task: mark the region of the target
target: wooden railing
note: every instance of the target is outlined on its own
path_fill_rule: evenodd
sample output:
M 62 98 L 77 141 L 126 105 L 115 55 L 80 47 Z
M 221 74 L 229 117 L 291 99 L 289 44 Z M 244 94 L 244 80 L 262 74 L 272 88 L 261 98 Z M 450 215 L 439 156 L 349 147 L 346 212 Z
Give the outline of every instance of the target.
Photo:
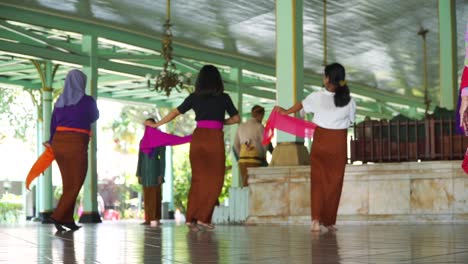
M 455 121 L 452 119 L 442 120 L 429 119 L 421 121 L 366 121 L 354 126 L 354 135 L 351 139 L 350 143 L 351 153 L 351 162 L 357 161 L 368 162 L 390 162 L 407 161 L 430 160 L 459 160 L 463 159 L 468 142 L 468 137 L 455 134 Z

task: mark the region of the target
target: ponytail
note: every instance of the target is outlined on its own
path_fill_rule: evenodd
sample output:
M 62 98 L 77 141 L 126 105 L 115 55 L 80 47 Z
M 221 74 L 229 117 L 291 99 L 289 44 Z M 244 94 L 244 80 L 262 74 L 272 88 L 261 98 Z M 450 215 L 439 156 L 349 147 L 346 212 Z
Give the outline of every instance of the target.
M 346 85 L 340 86 L 338 85 L 335 91 L 334 100 L 335 106 L 337 107 L 341 107 L 345 106 L 349 103 L 351 99 L 349 87 L 345 84 Z
M 350 92 L 349 88 L 345 79 L 345 70 L 343 66 L 338 63 L 333 63 L 326 66 L 324 71 L 327 78 L 328 76 L 329 81 L 335 88 L 334 103 L 336 107 L 341 107 L 345 106 L 349 103 L 351 99 Z

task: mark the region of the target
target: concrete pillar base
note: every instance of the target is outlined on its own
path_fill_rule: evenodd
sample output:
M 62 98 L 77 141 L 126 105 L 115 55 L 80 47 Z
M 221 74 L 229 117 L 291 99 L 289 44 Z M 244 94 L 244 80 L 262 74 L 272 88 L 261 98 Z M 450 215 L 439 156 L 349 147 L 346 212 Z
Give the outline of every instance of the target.
M 83 212 L 79 220 L 79 223 L 100 223 L 102 222 L 101 217 L 98 212 Z
M 277 145 L 274 150 L 272 154 L 272 159 L 269 165 L 270 167 L 277 166 L 283 166 L 306 165 L 310 165 L 310 156 L 307 149 L 302 142 L 282 142 Z
M 52 223 L 49 219 L 53 212 L 51 211 L 47 211 L 45 212 L 40 212 L 39 218 L 39 222 L 40 220 L 42 224 L 50 224 Z

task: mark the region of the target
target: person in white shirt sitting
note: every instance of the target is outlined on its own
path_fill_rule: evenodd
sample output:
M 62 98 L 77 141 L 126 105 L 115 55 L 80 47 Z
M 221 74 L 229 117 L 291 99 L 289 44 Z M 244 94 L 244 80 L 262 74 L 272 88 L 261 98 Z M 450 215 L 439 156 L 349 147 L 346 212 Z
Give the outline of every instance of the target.
M 243 187 L 248 187 L 248 177 L 247 168 L 254 167 L 267 166 L 266 159 L 266 151 L 268 150 L 272 153 L 272 145 L 264 146 L 262 145 L 262 141 L 264 129 L 262 122 L 265 113 L 265 109 L 258 105 L 254 105 L 251 110 L 251 114 L 252 118 L 245 122 L 239 125 L 234 142 L 234 151 L 238 159 L 238 163 Z

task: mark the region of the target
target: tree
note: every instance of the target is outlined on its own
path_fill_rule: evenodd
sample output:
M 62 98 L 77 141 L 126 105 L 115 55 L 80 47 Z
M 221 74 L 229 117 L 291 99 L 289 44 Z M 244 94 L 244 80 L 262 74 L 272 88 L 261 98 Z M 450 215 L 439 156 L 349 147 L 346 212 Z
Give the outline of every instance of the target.
M 135 147 L 138 146 L 137 135 L 144 129 L 143 125 L 142 125 L 145 119 L 150 117 L 159 116 L 159 112 L 158 108 L 154 107 L 134 105 L 125 105 L 122 109 L 118 117 L 114 120 L 112 124 L 109 124 L 103 128 L 112 130 L 115 144 L 115 150 L 124 154 L 137 154 L 139 150 Z
M 15 138 L 20 139 L 25 142 L 34 138 L 35 131 L 34 130 L 35 126 L 32 124 L 36 124 L 34 110 L 35 105 L 30 100 L 28 93 L 21 88 L 8 88 L 0 87 L 0 121 L 2 124 L 2 132 L 0 132 L 0 138 L 11 136 Z M 35 96 L 37 93 L 29 91 L 30 96 Z

